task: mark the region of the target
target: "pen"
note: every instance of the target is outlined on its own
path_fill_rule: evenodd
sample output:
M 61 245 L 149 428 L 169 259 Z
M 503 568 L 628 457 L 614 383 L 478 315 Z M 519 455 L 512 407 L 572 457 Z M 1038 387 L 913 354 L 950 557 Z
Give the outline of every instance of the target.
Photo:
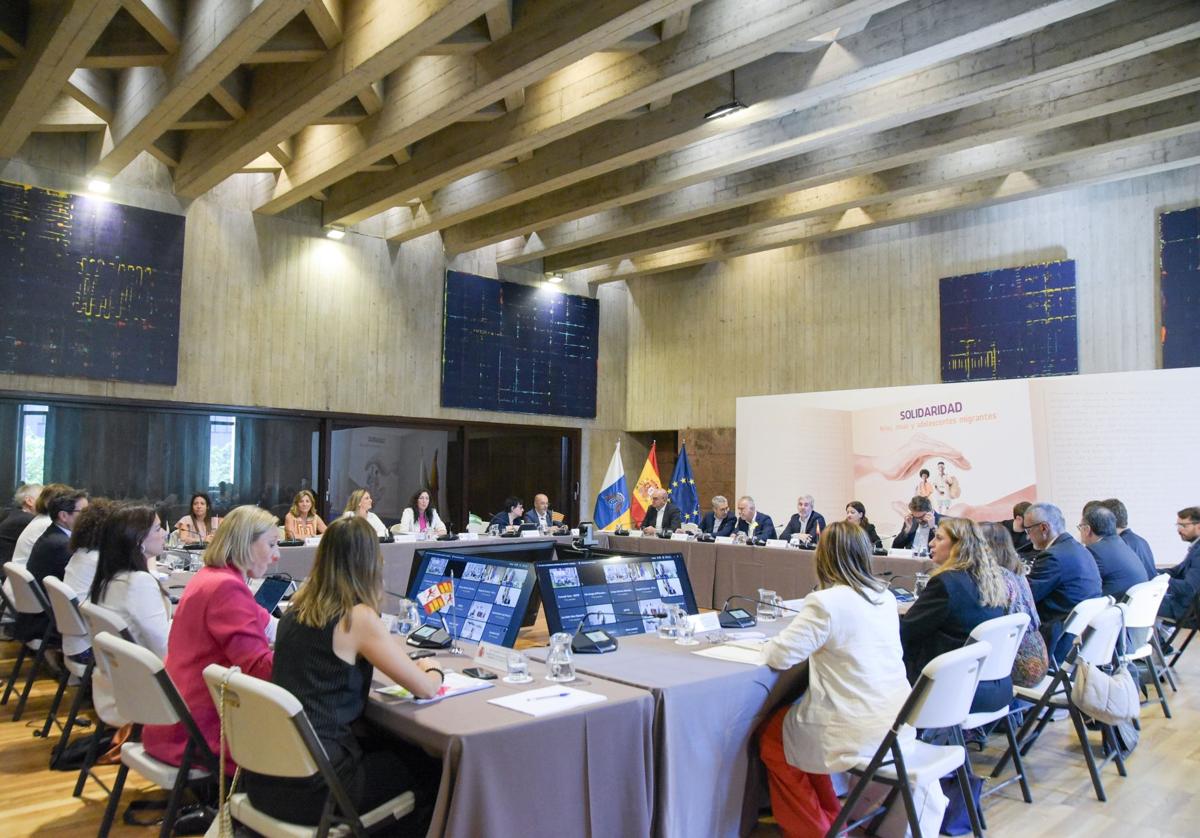
M 570 694 L 566 692 L 562 692 L 556 694 L 527 698 L 526 701 L 535 701 L 556 698 L 562 697 L 566 697 Z

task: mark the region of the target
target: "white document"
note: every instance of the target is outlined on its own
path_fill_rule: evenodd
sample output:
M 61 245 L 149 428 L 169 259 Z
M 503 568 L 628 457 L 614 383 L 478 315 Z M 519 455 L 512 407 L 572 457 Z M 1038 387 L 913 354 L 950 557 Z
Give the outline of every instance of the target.
M 688 541 L 690 537 L 687 532 L 674 532 L 671 537 L 671 541 Z
M 511 695 L 489 700 L 489 703 L 533 716 L 543 716 L 605 701 L 606 697 L 600 694 L 580 690 L 565 686 L 557 685 L 534 690 L 526 691 Z
M 473 678 L 447 669 L 444 673 L 444 682 L 435 695 L 428 699 L 416 699 L 411 692 L 402 686 L 395 684 L 375 688 L 378 693 L 391 697 L 418 704 L 427 704 L 436 702 L 446 698 L 492 687 L 493 683 L 486 680 Z
M 719 612 L 707 612 L 693 615 L 688 615 L 688 620 L 692 627 L 694 633 L 703 633 L 720 629 Z
M 628 537 L 637 538 L 642 537 L 642 531 L 638 529 L 633 529 L 628 533 Z
M 765 664 L 765 641 L 751 640 L 735 641 L 696 651 L 693 654 L 715 659 L 757 666 Z
M 769 539 L 765 541 L 765 547 L 776 548 L 789 548 L 789 541 L 782 539 Z
M 521 538 L 543 538 L 542 534 L 538 530 L 534 529 L 535 530 L 523 530 L 519 533 Z
M 729 544 L 733 543 L 733 536 L 715 536 L 715 543 L 725 544 Z

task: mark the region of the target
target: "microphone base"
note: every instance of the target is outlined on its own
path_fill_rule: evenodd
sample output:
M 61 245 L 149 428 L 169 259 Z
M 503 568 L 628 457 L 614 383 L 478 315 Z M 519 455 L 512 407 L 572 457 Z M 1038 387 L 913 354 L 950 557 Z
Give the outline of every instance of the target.
M 728 611 L 721 611 L 719 614 L 719 623 L 722 628 L 749 628 L 757 625 L 757 621 L 755 617 L 747 613 L 747 617 L 740 617 Z

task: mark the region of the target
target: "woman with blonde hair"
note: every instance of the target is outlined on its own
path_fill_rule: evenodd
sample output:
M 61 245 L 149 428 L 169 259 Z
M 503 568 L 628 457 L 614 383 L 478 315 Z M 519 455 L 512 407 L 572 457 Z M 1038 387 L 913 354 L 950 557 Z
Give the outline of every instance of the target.
M 778 709 L 760 731 L 760 755 L 767 768 L 773 815 L 786 836 L 823 836 L 841 809 L 829 775 L 848 770 L 862 758 L 869 759 L 891 726 L 909 692 L 902 656 L 896 600 L 884 583 L 873 576 L 871 569 L 872 547 L 863 530 L 855 524 L 840 521 L 828 525 L 817 545 L 815 560 L 819 588 L 805 597 L 792 623 L 765 645 L 766 663 L 775 669 L 786 669 L 808 660 L 810 685 L 798 703 Z M 913 790 L 923 831 L 936 835 L 946 801 L 934 780 Z
M 166 669 L 213 752 L 219 748 L 219 717 L 201 674 L 209 663 L 239 667 L 244 673 L 267 680 L 271 676 L 273 657 L 268 638 L 274 634 L 273 618 L 256 602 L 247 580 L 264 577 L 270 564 L 278 560 L 278 521 L 272 514 L 255 506 L 239 506 L 225 517 L 203 554 L 204 567 L 189 581 L 177 606 L 167 642 Z M 188 738 L 182 724 L 167 726 L 145 726 L 142 739 L 148 754 L 173 765 L 180 765 Z
M 285 518 L 285 535 L 288 540 L 301 540 L 318 536 L 326 531 L 326 524 L 316 512 L 316 504 L 315 497 L 310 490 L 304 489 L 296 494 L 291 507 Z
M 365 519 L 372 527 L 378 537 L 384 537 L 388 535 L 388 530 L 381 520 L 372 510 L 373 500 L 368 490 L 360 488 L 351 493 L 342 516 L 343 518 L 358 517 Z
M 420 699 L 436 695 L 445 677 L 434 658 L 411 661 L 398 639 L 390 635 L 378 612 L 383 593 L 382 560 L 378 541 L 371 527 L 363 520 L 354 516 L 332 522 L 319 544 L 312 570 L 279 625 L 272 680 L 298 698 L 358 811 L 368 811 L 409 789 L 418 797 L 417 812 L 401 821 L 398 828 L 405 834 L 423 834 L 428 825 L 428 812 L 441 772 L 440 765 L 419 750 L 376 734 L 360 738 L 351 728 L 361 723 L 375 667 Z M 319 775 L 299 780 L 246 774 L 246 789 L 255 806 L 269 815 L 305 825 L 318 825 L 329 791 Z
M 981 531 L 1004 577 L 1008 591 L 1009 613 L 1026 613 L 1031 619 L 1017 653 L 1012 672 L 1014 684 L 1018 686 L 1033 687 L 1040 683 L 1048 669 L 1048 653 L 1044 639 L 1040 633 L 1040 622 L 1034 598 L 1026 576 L 1027 570 L 1015 548 L 1013 540 L 1007 528 L 1001 524 L 988 522 L 980 524 Z
M 914 682 L 926 664 L 940 654 L 963 646 L 974 628 L 983 622 L 1009 613 L 1009 589 L 978 524 L 968 519 L 943 517 L 930 543 L 930 557 L 937 567 L 932 573 L 925 589 L 900 622 L 900 632 L 909 679 Z M 1012 699 L 1012 680 L 1008 678 L 979 682 L 971 712 L 993 711 L 1008 705 Z

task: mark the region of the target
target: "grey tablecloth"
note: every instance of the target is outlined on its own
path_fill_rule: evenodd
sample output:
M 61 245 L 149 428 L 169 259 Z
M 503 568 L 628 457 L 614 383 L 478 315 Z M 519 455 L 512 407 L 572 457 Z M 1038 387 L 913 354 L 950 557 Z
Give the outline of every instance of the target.
M 491 699 L 516 692 L 548 686 L 543 665 L 535 661 L 529 664 L 534 683 L 515 687 L 498 680 L 492 688 L 423 706 L 400 703 L 374 693 L 366 714 L 373 723 L 443 758 L 443 773 L 429 836 L 587 838 L 602 836 L 645 836 L 650 834 L 654 795 L 653 729 L 655 702 L 650 693 L 635 687 L 585 675 L 569 686 L 605 695 L 608 701 L 559 714 L 537 718 L 487 703 Z M 442 655 L 444 664 L 461 668 L 465 659 Z
M 622 637 L 617 653 L 576 657 L 577 671 L 648 689 L 654 695 L 656 714 L 654 737 L 656 773 L 654 834 L 666 838 L 689 838 L 693 836 L 740 836 L 752 830 L 759 807 L 767 800 L 764 774 L 753 738 L 757 726 L 773 708 L 798 696 L 807 685 L 807 665 L 780 674 L 770 669 L 711 659 L 690 653 L 705 646 L 682 647 L 653 636 Z M 787 619 L 757 627 L 771 636 L 787 625 Z M 531 656 L 543 657 L 546 649 L 531 650 Z

